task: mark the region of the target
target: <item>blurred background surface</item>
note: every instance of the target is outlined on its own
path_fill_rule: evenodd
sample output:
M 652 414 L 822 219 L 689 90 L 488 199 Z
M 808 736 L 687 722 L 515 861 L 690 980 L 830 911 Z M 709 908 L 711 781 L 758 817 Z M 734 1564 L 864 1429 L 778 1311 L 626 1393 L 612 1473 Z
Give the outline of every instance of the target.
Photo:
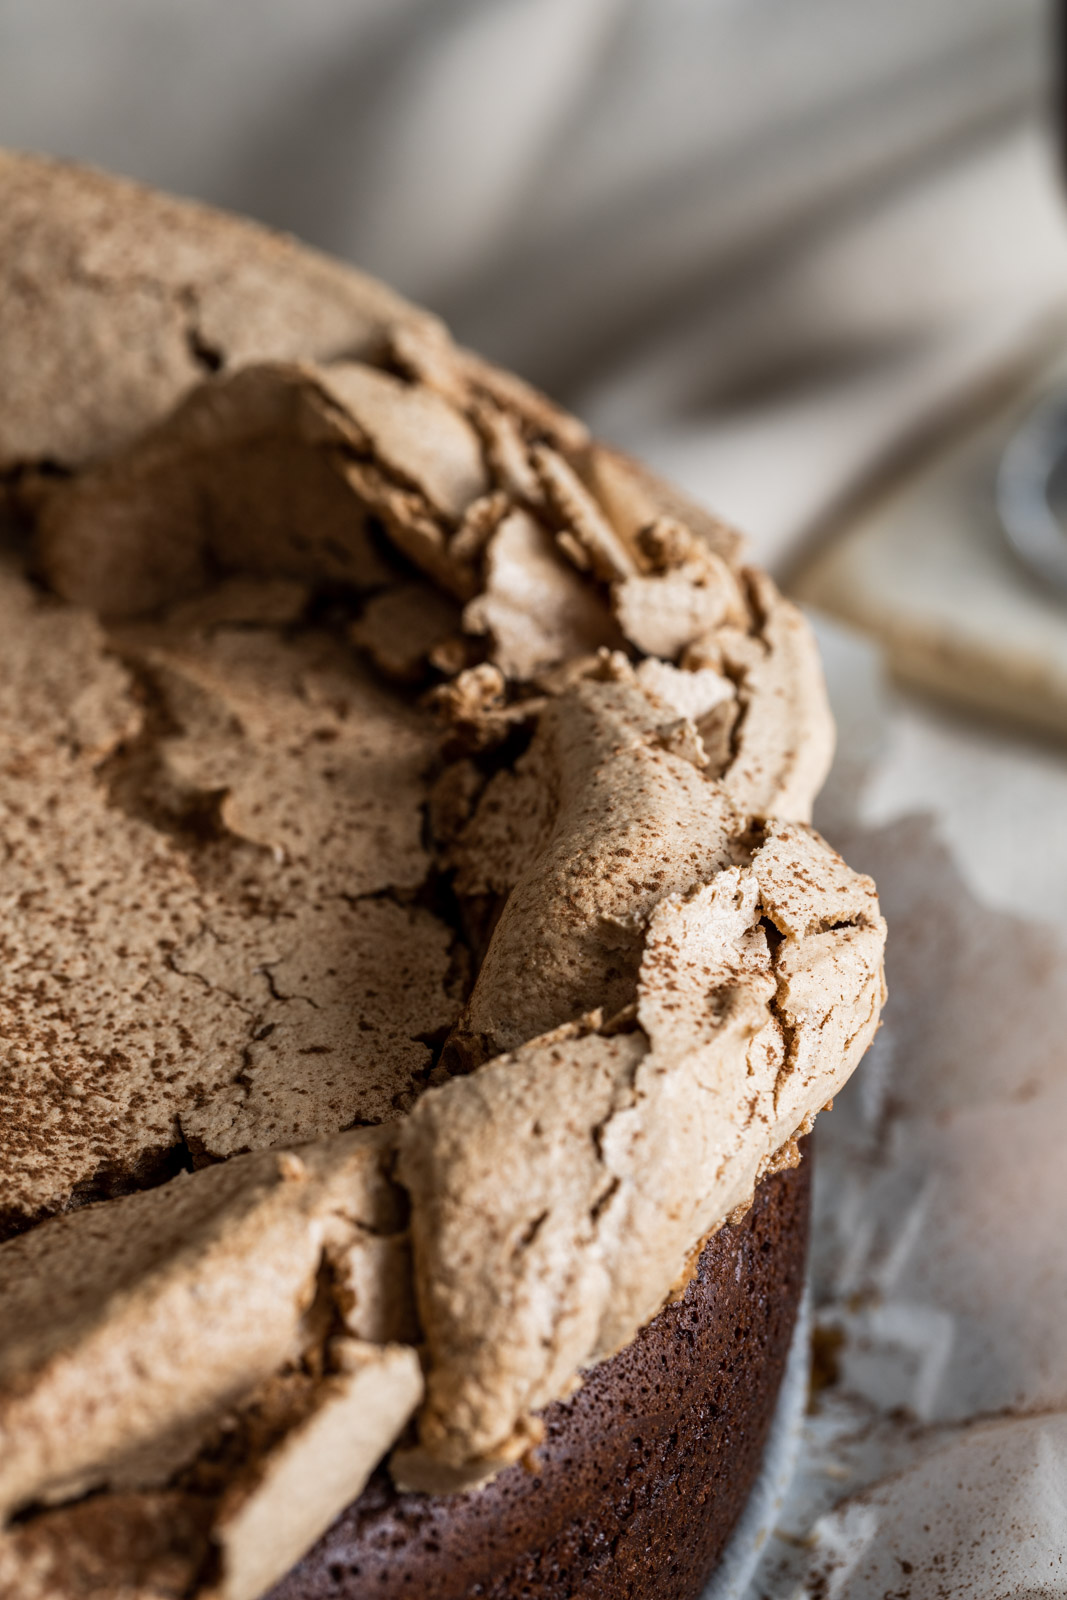
M 618 443 L 641 451 L 743 524 L 765 557 L 781 556 L 918 416 L 987 368 L 1067 278 L 1067 239 L 1043 129 L 1051 75 L 1045 0 L 459 0 L 64 0 L 0 0 L 0 142 L 77 158 L 255 216 L 357 262 L 443 313 L 461 338 L 576 405 Z
M 446 315 L 461 338 L 534 379 L 746 529 L 758 554 L 816 609 L 841 746 L 817 820 L 858 866 L 876 873 L 890 922 L 890 1008 L 869 1061 L 821 1127 L 814 1313 L 820 1377 L 795 1486 L 766 1541 L 751 1596 L 881 1597 L 1067 1595 L 1067 1352 L 1063 1130 L 1067 971 L 1067 604 L 1028 576 L 1003 546 L 993 496 L 999 451 L 1035 396 L 1067 372 L 1067 210 L 1051 137 L 1052 34 L 1044 0 L 294 0 L 0 0 L 0 142 L 77 158 L 261 218 L 376 271 Z

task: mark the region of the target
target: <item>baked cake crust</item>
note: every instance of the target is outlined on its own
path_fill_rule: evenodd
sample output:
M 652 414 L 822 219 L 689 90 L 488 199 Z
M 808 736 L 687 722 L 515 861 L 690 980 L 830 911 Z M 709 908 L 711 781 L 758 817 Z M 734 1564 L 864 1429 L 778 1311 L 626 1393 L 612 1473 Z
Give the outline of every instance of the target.
M 519 381 L 453 346 L 439 324 L 379 286 L 252 226 L 54 162 L 0 156 L 0 450 L 9 508 L 27 533 L 0 560 L 0 697 L 9 754 L 1 773 L 7 906 L 0 988 L 0 1213 L 13 1237 L 0 1247 L 0 1516 L 22 1515 L 0 1538 L 0 1587 L 45 1600 L 74 1527 L 135 1562 L 137 1575 L 113 1565 L 108 1597 L 169 1592 L 254 1600 L 315 1540 L 385 1456 L 400 1487 L 444 1493 L 484 1483 L 538 1447 L 542 1413 L 632 1340 L 692 1274 L 703 1243 L 784 1161 L 858 1061 L 878 1022 L 884 931 L 872 882 L 853 873 L 807 825 L 833 742 L 817 658 L 805 621 L 745 559 L 739 536 L 615 453 Z
M 743 1508 L 760 1467 L 804 1282 L 811 1162 L 807 1149 L 799 1165 L 763 1179 L 749 1213 L 711 1238 L 681 1299 L 668 1305 L 618 1354 L 591 1370 L 574 1398 L 547 1407 L 535 1470 L 512 1465 L 480 1491 L 447 1497 L 401 1494 L 384 1468 L 272 1594 L 270 1600 L 343 1600 L 363 1594 L 391 1600 L 432 1593 L 436 1600 L 507 1600 L 520 1595 L 527 1600 L 628 1600 L 646 1594 L 660 1600 L 691 1600 L 701 1592 Z

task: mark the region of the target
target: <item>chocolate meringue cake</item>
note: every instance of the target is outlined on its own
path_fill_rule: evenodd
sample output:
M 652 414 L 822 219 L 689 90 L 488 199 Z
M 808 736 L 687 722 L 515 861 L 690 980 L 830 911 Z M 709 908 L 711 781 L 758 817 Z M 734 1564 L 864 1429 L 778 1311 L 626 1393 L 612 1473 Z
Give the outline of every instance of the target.
M 520 381 L 454 345 L 438 321 L 367 278 L 257 227 L 72 166 L 0 155 L 0 815 L 0 1596 L 160 1600 L 397 1596 L 697 1596 L 757 1474 L 803 1280 L 809 1166 L 798 1144 L 864 1054 L 882 1007 L 884 927 L 874 891 L 808 825 L 833 740 L 816 651 L 804 619 L 746 559 L 740 539 Z

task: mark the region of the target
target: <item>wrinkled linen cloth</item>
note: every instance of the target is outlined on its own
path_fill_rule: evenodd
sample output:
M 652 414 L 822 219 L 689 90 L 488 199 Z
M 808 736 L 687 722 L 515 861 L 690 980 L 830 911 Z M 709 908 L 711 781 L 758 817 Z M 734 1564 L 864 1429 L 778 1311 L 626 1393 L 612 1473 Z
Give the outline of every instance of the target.
M 220 7 L 207 0 L 0 1 L 0 143 L 76 157 L 256 216 L 355 261 L 446 316 L 460 338 L 572 403 L 605 437 L 644 456 L 744 526 L 764 563 L 781 557 L 904 433 L 1003 358 L 1025 323 L 1067 284 L 1067 240 L 1045 140 L 1033 128 L 1050 95 L 1047 0 L 602 0 L 261 0 Z
M 265 0 L 220 9 L 207 0 L 0 1 L 0 142 L 74 156 L 264 218 L 356 261 L 445 313 L 464 339 L 558 393 L 606 434 L 745 527 L 760 558 L 782 570 L 899 449 L 1010 366 L 1067 298 L 1067 217 L 1045 124 L 1049 56 L 1043 0 L 462 0 Z M 839 757 L 816 821 L 857 867 L 876 875 L 889 923 L 889 1009 L 869 1058 L 819 1129 L 813 1296 L 817 1389 L 791 1491 L 767 1522 L 751 1599 L 870 1600 L 1067 1594 L 1067 1312 L 1064 1021 L 1067 1004 L 1067 754 L 887 691 L 870 647 L 828 626 L 824 650 L 840 733 Z

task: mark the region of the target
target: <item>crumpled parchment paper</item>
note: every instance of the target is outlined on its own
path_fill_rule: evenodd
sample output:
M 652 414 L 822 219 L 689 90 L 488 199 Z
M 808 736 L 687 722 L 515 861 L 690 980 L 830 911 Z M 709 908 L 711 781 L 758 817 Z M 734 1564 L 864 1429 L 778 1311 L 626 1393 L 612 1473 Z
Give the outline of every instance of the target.
M 1007 1596 L 1067 1595 L 1067 931 L 1067 751 L 1028 747 L 1008 733 L 959 721 L 885 690 L 871 648 L 832 627 L 822 639 L 840 733 L 839 758 L 816 821 L 858 869 L 875 875 L 889 926 L 888 1003 L 881 1032 L 831 1114 L 818 1120 L 813 1274 L 813 1387 L 797 1473 L 765 1547 L 749 1600 L 1001 1600 Z

